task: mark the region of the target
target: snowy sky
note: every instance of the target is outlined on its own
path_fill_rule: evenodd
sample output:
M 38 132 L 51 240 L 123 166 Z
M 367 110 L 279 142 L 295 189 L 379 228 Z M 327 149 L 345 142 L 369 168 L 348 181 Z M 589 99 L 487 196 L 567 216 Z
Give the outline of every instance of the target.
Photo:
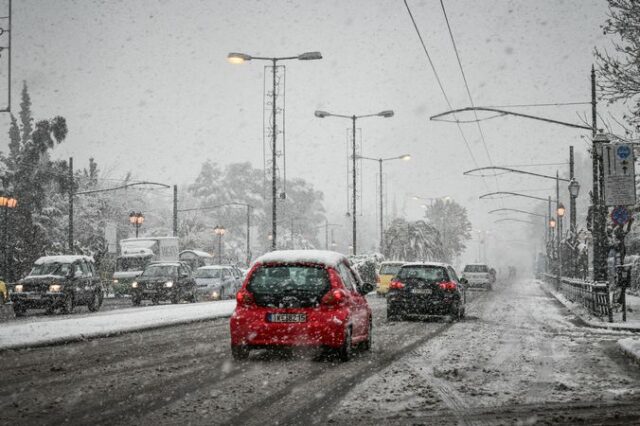
M 222 164 L 250 160 L 257 168 L 262 166 L 262 116 L 263 62 L 253 61 L 237 67 L 226 62 L 227 52 L 236 51 L 265 56 L 287 56 L 309 51 L 321 51 L 324 60 L 287 62 L 286 89 L 287 175 L 302 177 L 326 193 L 326 205 L 332 222 L 344 217 L 346 207 L 346 120 L 314 118 L 314 110 L 321 109 L 341 114 L 367 114 L 393 108 L 396 117 L 361 120 L 366 156 L 383 157 L 411 153 L 413 161 L 385 164 L 390 200 L 412 220 L 421 216 L 420 203 L 409 198 L 413 193 L 426 197 L 449 195 L 468 207 L 474 227 L 500 233 L 487 211 L 501 206 L 533 210 L 532 201 L 513 199 L 497 202 L 478 200 L 479 194 L 497 190 L 537 190 L 529 193 L 546 197 L 555 184 L 531 178 L 504 177 L 483 179 L 463 176 L 462 172 L 477 166 L 565 162 L 572 143 L 578 155 L 586 155 L 585 132 L 513 118 L 504 118 L 482 122 L 488 157 L 475 124 L 462 126 L 477 162 L 473 161 L 455 124 L 428 121 L 430 116 L 447 108 L 402 0 L 317 0 L 313 1 L 253 0 L 137 0 L 133 1 L 49 0 L 20 0 L 13 4 L 13 109 L 18 111 L 21 79 L 29 83 L 35 117 L 66 116 L 70 131 L 67 141 L 55 150 L 60 159 L 73 156 L 77 165 L 86 166 L 90 155 L 115 177 L 130 171 L 139 179 L 181 184 L 192 182 L 206 157 Z M 452 0 L 444 1 L 475 104 L 482 105 L 589 101 L 589 76 L 594 46 L 607 46 L 600 27 L 607 12 L 604 0 Z M 470 105 L 438 0 L 412 0 L 408 1 L 454 108 Z M 363 201 L 372 242 L 377 241 L 375 184 L 377 163 L 365 163 Z M 579 123 L 578 114 L 590 114 L 588 105 L 518 110 Z M 528 169 L 553 175 L 558 165 Z M 521 225 L 504 225 L 503 240 Z M 6 115 L 0 122 L 2 128 L 9 129 Z M 6 150 L 7 138 L 3 138 L 0 149 Z

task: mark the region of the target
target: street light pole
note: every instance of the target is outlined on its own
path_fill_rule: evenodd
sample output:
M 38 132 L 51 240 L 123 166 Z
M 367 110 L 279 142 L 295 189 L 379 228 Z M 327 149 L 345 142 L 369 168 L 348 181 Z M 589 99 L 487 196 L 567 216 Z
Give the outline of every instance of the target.
M 271 125 L 272 129 L 272 163 L 271 167 L 272 177 L 272 218 L 271 249 L 276 251 L 277 245 L 277 182 L 276 178 L 277 143 L 276 114 L 277 110 L 276 105 L 276 89 L 277 85 L 276 76 L 276 67 L 278 61 L 298 59 L 296 60 L 318 60 L 323 58 L 320 52 L 307 52 L 296 56 L 284 57 L 262 57 L 254 56 L 242 53 L 233 52 L 228 54 L 227 58 L 230 63 L 235 64 L 241 64 L 247 61 L 254 60 L 261 60 L 270 61 L 273 67 L 272 90 L 272 121 Z
M 356 158 L 366 160 L 377 161 L 379 165 L 379 208 L 380 216 L 379 220 L 380 240 L 380 252 L 382 253 L 384 249 L 384 229 L 383 192 L 383 162 L 387 161 L 398 160 L 402 160 L 407 161 L 411 159 L 411 155 L 406 154 L 399 156 L 395 157 L 383 158 L 373 158 L 369 157 L 359 156 Z
M 316 110 L 314 114 L 317 118 L 334 117 L 343 118 L 352 120 L 352 205 L 352 252 L 353 256 L 357 254 L 357 221 L 356 216 L 357 210 L 356 206 L 357 194 L 356 180 L 357 175 L 356 166 L 356 120 L 360 118 L 379 116 L 385 118 L 389 118 L 394 116 L 394 112 L 391 110 L 382 111 L 376 114 L 358 115 L 352 115 L 350 116 L 330 113 L 325 111 Z
M 214 228 L 214 232 L 218 237 L 218 264 L 222 264 L 222 236 L 225 234 L 226 230 L 225 228 L 219 225 L 218 225 Z

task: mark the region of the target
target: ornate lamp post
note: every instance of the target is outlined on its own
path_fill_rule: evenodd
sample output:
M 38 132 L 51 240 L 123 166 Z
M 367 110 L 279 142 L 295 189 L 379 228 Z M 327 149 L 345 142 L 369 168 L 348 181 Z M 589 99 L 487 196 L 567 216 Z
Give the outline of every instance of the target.
M 563 218 L 565 214 L 566 210 L 562 202 L 559 202 L 556 213 L 557 213 L 558 228 L 557 237 L 558 262 L 559 276 L 562 277 L 563 269 L 562 243 L 563 233 Z
M 129 220 L 131 224 L 135 226 L 136 234 L 136 238 L 138 238 L 139 233 L 139 229 L 142 224 L 144 221 L 144 215 L 140 212 L 136 212 L 132 211 L 129 215 Z
M 219 225 L 218 225 L 214 228 L 214 232 L 218 237 L 218 264 L 222 264 L 222 238 L 226 232 L 225 228 Z
M 576 219 L 576 199 L 579 195 L 580 185 L 575 178 L 571 178 L 568 187 L 570 198 L 570 229 L 571 241 L 575 244 L 577 238 Z M 569 265 L 570 269 L 570 273 L 575 277 L 577 273 L 576 250 L 572 245 L 570 252 L 570 261 Z

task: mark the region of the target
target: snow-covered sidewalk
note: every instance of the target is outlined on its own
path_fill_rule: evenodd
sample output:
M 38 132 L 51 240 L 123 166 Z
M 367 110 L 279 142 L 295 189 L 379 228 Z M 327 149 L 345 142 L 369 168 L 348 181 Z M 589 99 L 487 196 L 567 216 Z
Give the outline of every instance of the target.
M 544 287 L 547 292 L 551 294 L 574 314 L 578 317 L 587 325 L 591 327 L 609 329 L 614 330 L 640 332 L 640 297 L 628 294 L 626 295 L 627 311 L 627 322 L 621 322 L 621 312 L 614 312 L 614 323 L 609 323 L 606 318 L 602 319 L 594 316 L 583 306 L 579 303 L 571 302 L 558 292 L 552 286 L 538 280 L 540 285 Z M 617 346 L 629 357 L 640 363 L 640 336 L 625 338 L 617 341 Z
M 8 323 L 0 324 L 0 350 L 12 349 L 33 346 L 38 346 L 83 340 L 90 338 L 103 337 L 134 331 L 211 319 L 230 316 L 234 309 L 236 304 L 235 300 L 189 304 L 149 306 L 106 311 L 89 314 L 71 315 L 60 317 L 42 317 Z

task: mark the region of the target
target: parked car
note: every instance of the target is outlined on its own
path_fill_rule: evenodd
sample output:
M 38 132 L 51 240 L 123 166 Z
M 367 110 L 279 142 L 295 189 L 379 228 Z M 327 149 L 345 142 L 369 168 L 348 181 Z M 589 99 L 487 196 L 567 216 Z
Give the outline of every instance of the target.
M 29 275 L 22 279 L 12 286 L 10 295 L 14 311 L 17 316 L 23 315 L 27 309 L 44 308 L 49 314 L 59 309 L 64 313 L 71 314 L 75 306 L 86 305 L 91 312 L 99 311 L 103 300 L 103 287 L 96 271 L 93 258 L 85 256 L 70 255 L 68 256 L 47 256 L 37 259 Z
M 193 302 L 197 302 L 196 285 L 195 279 L 192 276 L 190 267 L 185 262 L 157 262 L 149 264 L 135 281 L 131 283 L 131 288 L 130 292 L 133 305 L 140 305 L 141 301 L 145 299 L 151 300 L 152 304 L 157 304 L 162 300 L 169 300 L 175 304 L 182 300 Z
M 197 293 L 199 297 L 208 300 L 220 300 L 229 298 L 233 298 L 240 287 L 242 283 L 242 277 L 240 272 L 229 266 L 219 265 L 212 265 L 210 266 L 204 266 L 197 269 L 194 274 L 197 287 Z
M 456 272 L 449 264 L 429 262 L 427 263 L 411 263 L 403 265 L 390 284 L 387 296 L 387 318 L 391 320 L 415 315 L 420 316 L 449 316 L 456 320 L 465 316 L 465 306 L 466 298 L 464 284 L 466 280 L 458 278 Z
M 300 346 L 323 347 L 337 352 L 342 361 L 350 359 L 354 345 L 360 344 L 366 349 L 370 349 L 372 338 L 372 313 L 364 295 L 373 290 L 373 284 L 362 282 L 344 255 L 329 251 L 305 250 L 272 251 L 257 259 L 236 297 L 237 305 L 230 319 L 232 356 L 236 359 L 247 359 L 250 350 L 255 349 Z
M 495 274 L 491 274 L 489 266 L 483 263 L 476 263 L 472 264 L 468 264 L 464 267 L 462 275 L 468 282 L 468 288 L 481 288 L 487 290 L 491 290 L 495 279 Z
M 397 274 L 401 267 L 406 262 L 394 261 L 389 261 L 380 263 L 380 268 L 378 274 L 378 280 L 376 288 L 376 293 L 380 296 L 384 296 L 388 293 L 389 289 L 389 284 L 392 278 Z

